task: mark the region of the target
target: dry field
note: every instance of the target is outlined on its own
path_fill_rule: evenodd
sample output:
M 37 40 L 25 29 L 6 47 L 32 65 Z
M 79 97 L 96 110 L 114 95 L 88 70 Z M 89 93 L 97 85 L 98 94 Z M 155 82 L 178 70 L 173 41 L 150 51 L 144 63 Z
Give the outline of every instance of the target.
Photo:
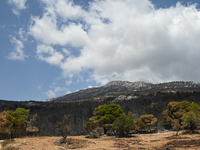
M 169 133 L 165 133 L 143 134 L 134 134 L 130 137 L 126 138 L 120 138 L 113 136 L 101 136 L 100 138 L 94 139 L 90 139 L 86 137 L 88 136 L 68 136 L 68 145 L 64 144 L 59 144 L 59 140 L 63 139 L 60 137 L 30 137 L 18 138 L 14 139 L 14 141 L 5 145 L 2 149 L 5 150 L 62 150 L 69 149 L 92 150 L 148 150 L 146 149 L 151 150 L 152 147 L 155 150 L 164 150 L 168 149 L 173 150 L 180 150 L 184 149 L 191 150 L 200 150 L 200 134 L 187 134 L 182 132 L 179 136 L 175 136 L 175 132 L 171 132 Z

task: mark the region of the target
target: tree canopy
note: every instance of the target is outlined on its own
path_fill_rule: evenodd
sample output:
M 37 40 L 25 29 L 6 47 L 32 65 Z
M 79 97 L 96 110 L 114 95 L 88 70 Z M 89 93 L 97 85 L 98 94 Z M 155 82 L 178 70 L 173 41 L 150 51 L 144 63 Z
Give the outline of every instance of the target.
M 181 128 L 189 128 L 193 131 L 192 132 L 197 128 L 199 120 L 199 105 L 196 103 L 192 102 L 192 103 L 185 101 L 180 102 L 174 101 L 172 102 L 170 102 L 167 107 L 167 111 L 166 109 L 162 114 L 162 118 L 161 125 L 169 129 L 179 130 Z
M 148 128 L 151 132 L 151 128 L 156 125 L 157 121 L 157 120 L 156 116 L 155 118 L 153 114 L 144 114 L 146 115 L 141 115 L 139 119 L 138 117 L 135 121 L 136 125 L 135 129 L 139 131 L 142 130 L 148 130 Z
M 122 115 L 114 121 L 113 125 L 115 130 L 118 132 L 119 132 L 120 137 L 121 136 L 125 136 L 123 135 L 128 134 L 129 131 L 133 130 L 135 123 L 133 119 L 134 116 L 133 115 L 130 111 L 128 116 L 124 115 Z
M 93 121 L 97 123 L 104 128 L 104 132 L 106 135 L 108 128 L 107 130 L 106 126 L 111 124 L 118 118 L 122 115 L 125 115 L 123 111 L 119 105 L 115 104 L 111 104 L 107 105 L 106 104 L 102 105 L 97 108 L 96 107 L 94 113 L 93 111 L 94 116 L 90 118 L 90 121 Z
M 11 135 L 12 138 L 12 134 L 13 134 L 22 130 L 25 126 L 25 121 L 27 117 L 27 116 L 30 111 L 29 109 L 19 108 L 18 108 L 14 111 L 10 110 L 6 110 L 1 113 L 0 118 L 0 132 L 2 133 Z

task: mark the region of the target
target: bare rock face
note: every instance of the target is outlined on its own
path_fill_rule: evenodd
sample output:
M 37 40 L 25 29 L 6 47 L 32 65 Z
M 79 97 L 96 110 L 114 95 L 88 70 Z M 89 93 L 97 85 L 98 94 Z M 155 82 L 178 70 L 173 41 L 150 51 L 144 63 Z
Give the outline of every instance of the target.
M 107 88 L 105 87 L 115 86 L 119 87 L 132 88 L 134 88 L 147 87 L 153 84 L 149 83 L 146 83 L 142 81 L 135 82 L 123 81 L 112 81 L 110 82 L 103 87 Z

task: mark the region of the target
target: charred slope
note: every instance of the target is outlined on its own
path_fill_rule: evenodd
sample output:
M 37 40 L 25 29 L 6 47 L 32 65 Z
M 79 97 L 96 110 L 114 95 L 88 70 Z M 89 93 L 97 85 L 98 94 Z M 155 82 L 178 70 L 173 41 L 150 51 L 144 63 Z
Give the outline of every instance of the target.
M 111 81 L 106 85 L 101 87 L 84 89 L 73 93 L 68 94 L 58 97 L 50 99 L 45 100 L 48 101 L 72 101 L 87 100 L 91 100 L 98 99 L 96 100 L 104 99 L 107 97 L 115 97 L 122 94 L 123 95 L 125 91 L 132 95 L 136 94 L 140 94 L 155 93 L 159 91 L 172 92 L 179 90 L 190 91 L 190 92 L 194 90 L 200 90 L 200 85 L 199 83 L 189 82 L 185 82 L 181 81 L 177 82 L 161 83 L 157 84 L 147 83 L 139 81 L 139 82 L 119 81 Z
M 100 105 L 113 103 L 113 100 L 106 99 L 102 101 L 92 101 L 60 102 L 39 102 L 31 101 L 27 102 L 5 101 L 0 101 L 0 112 L 4 110 L 14 110 L 18 107 L 29 109 L 31 114 L 35 114 L 37 113 L 39 117 L 37 122 L 37 126 L 40 130 L 38 135 L 45 136 L 56 136 L 60 135 L 57 125 L 57 121 L 61 121 L 64 115 L 71 115 L 70 129 L 71 127 L 70 135 L 76 135 L 87 134 L 83 127 L 83 126 L 89 119 L 93 114 L 93 110 Z M 176 92 L 174 93 L 158 92 L 154 94 L 149 94 L 141 95 L 136 98 L 127 100 L 121 100 L 115 101 L 116 105 L 118 103 L 127 115 L 130 110 L 134 114 L 135 118 L 145 114 L 150 113 L 157 117 L 160 121 L 161 117 L 161 113 L 167 108 L 167 104 L 171 101 L 181 101 L 186 100 L 192 102 L 196 102 L 200 104 L 200 91 L 195 91 L 193 92 Z M 25 130 L 22 134 L 25 135 Z

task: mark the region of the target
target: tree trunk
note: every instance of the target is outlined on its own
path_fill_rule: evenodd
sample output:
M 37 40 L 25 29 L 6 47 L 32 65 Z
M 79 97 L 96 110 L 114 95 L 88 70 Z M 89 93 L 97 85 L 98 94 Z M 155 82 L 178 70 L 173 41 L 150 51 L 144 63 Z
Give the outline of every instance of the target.
M 104 129 L 104 134 L 107 134 L 107 130 L 105 126 Z

